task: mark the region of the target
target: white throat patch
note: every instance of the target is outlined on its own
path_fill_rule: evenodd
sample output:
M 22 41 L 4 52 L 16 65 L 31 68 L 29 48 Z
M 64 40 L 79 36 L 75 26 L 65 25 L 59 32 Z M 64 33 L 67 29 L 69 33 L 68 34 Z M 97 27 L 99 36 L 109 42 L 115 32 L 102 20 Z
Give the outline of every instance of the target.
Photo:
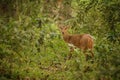
M 72 44 L 68 43 L 68 46 L 71 47 L 76 48 L 74 47 L 77 47 Z

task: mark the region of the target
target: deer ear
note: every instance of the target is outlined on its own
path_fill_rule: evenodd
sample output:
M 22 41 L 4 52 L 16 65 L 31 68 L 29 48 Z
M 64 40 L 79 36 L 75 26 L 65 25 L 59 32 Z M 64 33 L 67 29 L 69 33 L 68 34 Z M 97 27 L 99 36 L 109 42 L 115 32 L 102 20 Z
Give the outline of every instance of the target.
M 59 29 L 62 29 L 61 25 L 60 27 L 59 25 Z
M 66 25 L 65 30 L 70 28 L 71 27 L 67 26 Z
M 63 29 L 62 28 L 61 24 L 57 22 L 57 26 L 59 29 Z

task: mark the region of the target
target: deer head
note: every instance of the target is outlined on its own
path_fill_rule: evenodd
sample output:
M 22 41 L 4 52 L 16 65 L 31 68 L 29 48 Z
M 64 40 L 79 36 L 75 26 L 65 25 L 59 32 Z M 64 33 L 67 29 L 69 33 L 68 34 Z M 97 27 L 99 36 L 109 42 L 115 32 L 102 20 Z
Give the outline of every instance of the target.
M 62 34 L 63 35 L 69 34 L 68 33 L 69 26 L 60 26 L 59 28 Z

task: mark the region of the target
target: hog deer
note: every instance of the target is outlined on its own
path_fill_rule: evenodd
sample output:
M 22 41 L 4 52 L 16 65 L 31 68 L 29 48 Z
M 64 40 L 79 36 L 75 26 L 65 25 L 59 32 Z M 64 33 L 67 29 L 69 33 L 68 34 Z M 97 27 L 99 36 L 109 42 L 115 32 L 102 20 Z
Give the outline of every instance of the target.
M 70 48 L 70 54 L 69 59 L 70 59 L 72 55 L 71 52 L 75 51 L 74 50 L 74 48 L 80 48 L 82 50 L 86 57 L 87 57 L 87 54 L 85 54 L 87 50 L 88 51 L 89 50 L 91 54 L 92 57 L 94 57 L 93 50 L 92 52 L 93 48 L 93 39 L 90 34 L 69 34 L 68 31 L 69 27 L 65 26 L 61 26 L 63 27 L 59 27 L 62 34 L 63 38 L 66 43 L 68 43 L 68 44 Z

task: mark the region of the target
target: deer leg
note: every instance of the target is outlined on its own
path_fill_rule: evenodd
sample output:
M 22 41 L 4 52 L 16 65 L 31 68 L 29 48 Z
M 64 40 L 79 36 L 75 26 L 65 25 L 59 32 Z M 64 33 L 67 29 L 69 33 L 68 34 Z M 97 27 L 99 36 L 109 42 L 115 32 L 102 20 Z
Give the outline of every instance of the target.
M 93 58 L 94 56 L 94 54 L 92 50 L 90 50 L 90 52 L 92 56 Z
M 74 50 L 74 48 L 72 47 L 70 47 L 70 52 L 73 52 Z
M 72 55 L 72 53 L 74 50 L 74 48 L 72 47 L 70 47 L 70 52 L 68 58 L 69 59 L 71 59 Z
M 83 52 L 85 55 L 86 60 L 87 62 L 90 58 L 91 57 L 87 54 L 88 50 L 89 49 L 85 48 L 84 47 Z
M 86 50 L 83 50 L 84 55 L 85 53 L 86 62 L 88 59 L 88 54 L 86 54 Z

